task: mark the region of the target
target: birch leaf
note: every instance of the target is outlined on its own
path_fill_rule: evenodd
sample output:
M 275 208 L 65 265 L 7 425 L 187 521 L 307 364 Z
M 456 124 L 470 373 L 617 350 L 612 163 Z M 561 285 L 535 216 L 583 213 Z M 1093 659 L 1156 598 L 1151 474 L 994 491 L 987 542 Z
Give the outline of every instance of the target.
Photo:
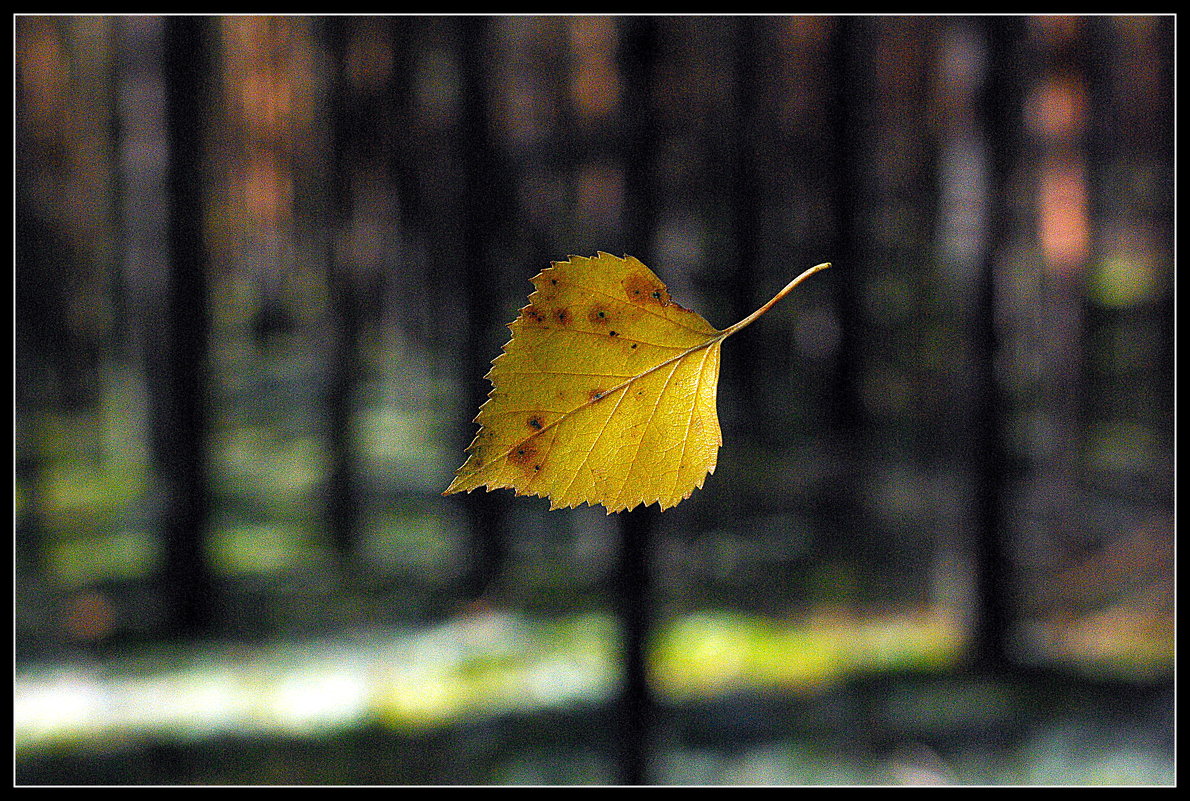
M 549 497 L 552 508 L 602 504 L 609 514 L 656 502 L 663 511 L 691 495 L 714 470 L 722 441 L 716 406 L 721 342 L 755 320 L 809 276 L 830 265 L 824 263 L 802 273 L 759 310 L 727 329 L 717 330 L 701 316 L 673 301 L 661 280 L 635 257 L 620 258 L 601 252 L 592 258 L 573 256 L 546 269 L 531 279 L 536 289 L 510 328 L 513 334 L 487 375 L 493 388 L 474 421 L 481 427 L 446 493 L 511 487 L 516 494 Z

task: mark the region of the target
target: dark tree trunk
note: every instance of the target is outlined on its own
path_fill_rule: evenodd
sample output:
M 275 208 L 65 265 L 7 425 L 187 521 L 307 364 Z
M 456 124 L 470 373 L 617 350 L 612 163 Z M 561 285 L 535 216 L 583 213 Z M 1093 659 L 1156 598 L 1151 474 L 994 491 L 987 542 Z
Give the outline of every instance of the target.
M 493 266 L 498 252 L 495 240 L 508 224 L 509 208 L 503 201 L 513 190 L 492 137 L 490 58 L 487 51 L 490 21 L 483 17 L 459 18 L 460 74 L 463 98 L 460 140 L 465 191 L 462 200 L 462 222 L 461 295 L 466 331 L 460 367 L 470 391 L 466 409 L 477 410 L 486 401 L 490 385 L 485 376 L 500 345 L 492 346 L 492 334 L 499 329 L 500 293 L 492 289 Z M 498 592 L 497 583 L 506 559 L 507 500 L 501 492 L 473 492 L 460 497 L 469 517 L 472 540 L 470 558 L 462 589 L 464 600 L 474 601 Z
M 419 166 L 409 130 L 413 125 L 415 110 L 413 82 L 417 64 L 418 32 L 421 28 L 413 18 L 393 17 L 388 19 L 390 52 L 394 70 L 388 86 L 391 96 L 387 104 L 394 110 L 395 119 L 400 121 L 396 135 L 390 136 L 391 148 L 389 152 L 391 174 L 395 176 L 400 221 L 407 232 L 421 225 L 422 199 L 417 177 Z
M 165 20 L 164 41 L 166 124 L 169 144 L 168 197 L 168 282 L 166 290 L 164 345 L 165 361 L 162 391 L 158 441 L 165 494 L 164 529 L 165 549 L 163 587 L 168 597 L 169 626 L 178 636 L 192 636 L 208 632 L 214 619 L 214 586 L 205 548 L 210 502 L 208 490 L 208 393 L 207 370 L 209 338 L 206 244 L 204 234 L 204 151 L 209 105 L 211 20 L 201 17 L 170 17 Z
M 656 711 L 647 675 L 646 652 L 651 627 L 652 541 L 659 513 L 656 507 L 642 507 L 619 514 L 621 540 L 616 585 L 618 609 L 622 631 L 624 682 L 619 713 L 619 784 L 638 785 L 648 784 L 652 728 Z M 657 222 L 656 161 L 659 133 L 653 103 L 656 55 L 660 42 L 657 22 L 649 17 L 622 21 L 620 64 L 624 78 L 625 172 L 625 249 L 648 265 L 653 262 L 652 244 Z
M 1155 155 L 1164 168 L 1159 172 L 1160 192 L 1167 201 L 1168 214 L 1157 220 L 1160 239 L 1158 257 L 1171 264 L 1175 264 L 1173 203 L 1175 182 L 1174 169 L 1174 109 L 1176 101 L 1174 86 L 1174 18 L 1167 17 L 1160 20 L 1157 38 L 1161 56 L 1158 99 L 1160 111 L 1157 117 L 1157 130 L 1162 132 L 1153 144 Z M 1173 456 L 1175 444 L 1174 437 L 1174 333 L 1175 328 L 1174 293 L 1172 287 L 1162 289 L 1157 336 L 1161 344 L 1157 365 L 1158 394 L 1160 406 L 1158 410 L 1161 451 L 1165 456 L 1159 469 L 1162 477 L 1158 482 L 1158 498 L 1163 507 L 1173 510 L 1175 463 Z
M 831 260 L 834 267 L 824 276 L 834 284 L 834 303 L 839 322 L 839 336 L 830 404 L 835 435 L 846 443 L 856 439 L 863 422 L 861 397 L 863 322 L 862 308 L 858 291 L 864 284 L 864 267 L 866 255 L 859 232 L 864 220 L 865 179 L 874 156 L 866 146 L 865 135 L 870 129 L 872 72 L 870 21 L 843 16 L 835 21 L 831 49 L 833 80 L 829 114 L 834 133 L 833 184 L 835 235 Z
M 326 523 L 331 541 L 340 558 L 348 560 L 356 553 L 360 519 L 354 441 L 354 389 L 360 365 L 359 346 L 359 297 L 356 268 L 346 235 L 351 219 L 351 170 L 354 163 L 351 136 L 353 129 L 346 74 L 349 21 L 342 17 L 330 17 L 325 20 L 330 72 L 329 103 L 331 130 L 331 147 L 327 205 L 327 264 L 331 319 L 330 346 L 328 354 L 327 431 L 330 467 L 325 500 Z
M 816 502 L 838 536 L 870 528 L 862 501 L 863 482 L 872 469 L 868 466 L 867 423 L 862 402 L 863 354 L 867 331 L 859 292 L 866 282 L 866 264 L 871 252 L 865 247 L 864 226 L 868 212 L 868 177 L 874 167 L 871 130 L 873 68 L 871 51 L 873 35 L 870 21 L 849 17 L 834 19 L 829 45 L 830 83 L 826 93 L 827 115 L 834 143 L 831 153 L 829 188 L 834 225 L 829 260 L 833 267 L 821 276 L 831 284 L 831 300 L 838 323 L 838 338 L 828 379 L 829 391 L 825 420 L 839 478 L 824 485 Z M 869 541 L 860 540 L 860 547 L 866 547 Z
M 1021 100 L 1013 68 L 1021 42 L 1019 23 L 1011 19 L 988 19 L 984 28 L 987 45 L 988 72 L 982 106 L 982 129 L 988 145 L 989 160 L 987 222 L 970 339 L 975 370 L 971 416 L 975 422 L 970 453 L 974 484 L 974 511 L 975 603 L 971 658 L 974 668 L 995 673 L 1008 668 L 1007 640 L 1010 623 L 1010 553 L 1007 546 L 1005 504 L 1009 464 L 1004 441 L 1005 423 L 1004 392 L 997 364 L 1000 351 L 1000 334 L 997 324 L 998 295 L 997 282 L 1001 254 L 1012 232 L 1008 188 L 1020 142 Z
M 729 118 L 732 131 L 731 141 L 734 155 L 734 167 L 728 184 L 733 248 L 729 270 L 733 280 L 729 292 L 733 309 L 732 321 L 742 319 L 761 305 L 759 279 L 761 272 L 758 262 L 760 254 L 758 227 L 762 200 L 757 155 L 761 137 L 758 128 L 757 83 L 760 78 L 757 61 L 763 30 L 763 21 L 753 17 L 743 17 L 735 20 L 732 57 L 735 74 L 733 89 L 735 115 Z M 765 413 L 762 347 L 764 333 L 762 327 L 754 326 L 744 330 L 733 338 L 730 357 L 724 360 L 724 378 L 739 388 L 739 402 L 731 406 L 737 410 L 731 418 L 735 435 L 759 442 L 775 439 L 780 434 Z

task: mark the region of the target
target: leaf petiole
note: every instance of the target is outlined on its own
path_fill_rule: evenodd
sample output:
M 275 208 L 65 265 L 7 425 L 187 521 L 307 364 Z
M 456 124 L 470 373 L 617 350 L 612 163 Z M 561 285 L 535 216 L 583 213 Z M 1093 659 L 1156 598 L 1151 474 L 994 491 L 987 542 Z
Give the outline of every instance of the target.
M 737 332 L 750 324 L 763 315 L 801 283 L 812 275 L 831 266 L 831 263 L 822 263 L 808 269 L 803 272 L 788 284 L 770 300 L 750 315 L 719 333 L 717 338 L 721 340 Z

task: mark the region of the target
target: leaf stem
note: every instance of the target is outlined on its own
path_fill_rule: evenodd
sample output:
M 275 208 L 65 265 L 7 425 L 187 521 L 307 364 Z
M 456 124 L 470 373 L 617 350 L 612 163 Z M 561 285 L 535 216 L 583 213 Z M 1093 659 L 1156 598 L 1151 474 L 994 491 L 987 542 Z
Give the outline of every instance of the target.
M 808 269 L 803 272 L 788 284 L 770 300 L 750 315 L 720 332 L 719 339 L 725 338 L 737 332 L 750 324 L 763 315 L 801 283 L 812 275 L 831 266 L 831 263 L 822 263 Z

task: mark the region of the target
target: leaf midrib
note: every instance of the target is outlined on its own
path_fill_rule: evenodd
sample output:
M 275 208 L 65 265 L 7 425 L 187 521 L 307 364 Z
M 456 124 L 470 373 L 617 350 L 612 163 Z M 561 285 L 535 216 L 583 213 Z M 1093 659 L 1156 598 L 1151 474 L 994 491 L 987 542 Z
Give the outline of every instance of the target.
M 587 400 L 543 426 L 541 430 L 514 444 L 505 451 L 479 465 L 477 469 L 488 466 L 508 456 L 522 443 L 529 439 L 535 439 L 551 429 L 565 422 L 582 411 L 608 398 L 613 394 L 627 388 L 637 381 L 700 350 L 707 348 L 721 341 L 734 331 L 729 330 L 718 332 L 702 343 L 698 344 L 639 373 L 631 376 L 619 384 L 602 392 L 599 398 Z

